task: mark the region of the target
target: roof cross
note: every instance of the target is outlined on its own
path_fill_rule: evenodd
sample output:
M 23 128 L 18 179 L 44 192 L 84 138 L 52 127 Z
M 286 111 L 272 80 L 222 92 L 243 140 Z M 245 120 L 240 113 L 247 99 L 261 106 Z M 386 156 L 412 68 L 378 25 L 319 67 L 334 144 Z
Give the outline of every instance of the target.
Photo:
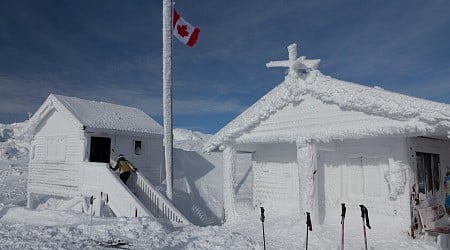
M 289 56 L 288 60 L 280 61 L 271 61 L 266 63 L 266 67 L 270 68 L 271 67 L 288 67 L 288 76 L 293 76 L 298 77 L 300 72 L 300 74 L 309 72 L 309 71 L 317 69 L 321 59 L 308 60 L 304 59 L 307 57 L 303 56 L 297 58 L 297 44 L 294 43 L 290 45 L 289 44 L 288 49 Z

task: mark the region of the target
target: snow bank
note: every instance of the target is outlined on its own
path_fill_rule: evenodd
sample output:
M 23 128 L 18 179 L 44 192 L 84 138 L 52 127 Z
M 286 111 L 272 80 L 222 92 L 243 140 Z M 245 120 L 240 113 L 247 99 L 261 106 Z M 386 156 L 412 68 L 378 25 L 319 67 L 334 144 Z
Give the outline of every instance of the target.
M 200 152 L 202 148 L 204 143 L 212 137 L 212 135 L 206 134 L 204 134 L 200 132 L 183 129 L 176 128 L 173 130 L 174 140 L 174 146 L 175 148 L 179 148 L 188 151 L 196 151 Z
M 231 230 L 225 227 L 203 227 L 190 226 L 176 229 L 171 227 L 168 222 L 151 218 L 127 218 L 93 217 L 92 222 L 89 215 L 78 213 L 65 209 L 70 201 L 61 201 L 57 202 L 53 201 L 47 202 L 46 210 L 29 210 L 22 207 L 11 207 L 0 220 L 0 236 L 3 240 L 0 244 L 0 248 L 17 249 L 99 249 L 97 242 L 120 239 L 129 244 L 130 249 L 261 249 L 259 243 L 244 233 Z
M 129 249 L 263 249 L 262 230 L 258 212 L 249 210 L 247 214 L 238 216 L 236 221 L 222 226 L 212 226 L 204 227 L 190 226 L 174 229 L 167 221 L 150 218 L 127 218 L 93 217 L 91 222 L 90 215 L 77 212 L 73 208 L 76 204 L 76 199 L 68 200 L 49 198 L 35 210 L 25 209 L 26 192 L 27 154 L 26 139 L 16 139 L 16 125 L 0 125 L 2 137 L 0 146 L 16 154 L 1 155 L 0 168 L 0 239 L 0 249 L 99 249 L 98 241 L 121 239 L 129 244 Z M 219 153 L 203 154 L 197 141 L 201 141 L 210 136 L 182 130 L 178 146 L 194 149 L 199 151 L 188 151 L 178 148 L 180 154 L 175 154 L 182 164 L 178 168 L 183 168 L 186 174 L 182 177 L 194 187 L 198 195 L 214 212 L 221 213 L 222 201 L 222 155 Z M 281 215 L 269 208 L 266 212 L 265 231 L 267 249 L 303 249 L 305 242 L 305 223 L 299 219 L 298 215 Z M 368 243 L 370 249 L 435 249 L 435 244 L 421 240 L 411 240 L 406 233 L 398 235 L 396 225 L 392 225 L 388 219 L 381 217 L 372 217 L 371 222 L 373 229 L 368 231 Z M 323 227 L 313 221 L 313 231 L 309 233 L 309 249 L 338 249 L 340 234 L 340 211 L 336 211 L 335 217 L 329 216 Z M 363 243 L 360 215 L 358 211 L 352 211 L 349 207 L 346 224 L 346 249 L 362 249 Z M 195 168 L 202 165 L 207 168 L 205 173 Z
M 130 249 L 263 249 L 262 228 L 258 215 L 240 217 L 238 221 L 221 226 L 215 226 L 203 227 L 191 226 L 175 229 L 170 227 L 163 221 L 159 221 L 152 218 L 93 218 L 92 223 L 87 215 L 61 211 L 31 211 L 21 208 L 12 208 L 0 221 L 1 248 L 12 249 L 100 249 L 96 242 L 108 240 L 122 240 L 129 243 Z M 277 216 L 270 211 L 266 211 L 266 219 L 264 223 L 266 244 L 267 249 L 303 249 L 305 245 L 306 233 L 305 223 L 295 216 Z M 421 240 L 412 240 L 405 234 L 392 234 L 391 229 L 397 227 L 388 220 L 380 218 L 371 218 L 372 229 L 367 231 L 367 236 L 369 249 L 435 249 L 435 244 Z M 309 249 L 339 249 L 341 229 L 339 212 L 335 217 L 324 226 L 316 225 L 313 220 L 313 231 L 309 232 Z M 360 217 L 358 211 L 349 209 L 346 219 L 345 249 L 361 249 L 364 243 Z
M 174 128 L 173 133 L 175 142 L 176 141 L 190 141 L 194 142 L 201 141 L 205 141 L 211 137 L 211 135 L 202 133 L 197 131 L 193 131 L 185 129 L 178 128 Z
M 29 225 L 40 226 L 46 226 L 50 227 L 59 226 L 75 225 L 82 224 L 87 222 L 87 215 L 81 214 L 77 214 L 69 211 L 59 210 L 50 209 L 50 208 L 43 210 L 30 210 L 23 207 L 13 207 L 9 208 L 5 215 L 0 219 L 0 222 L 5 223 L 17 223 Z
M 8 207 L 19 205 L 25 205 L 26 201 L 26 196 L 28 165 L 28 156 L 30 141 L 28 133 L 21 136 L 17 136 L 26 124 L 27 123 L 16 123 L 12 124 L 0 124 L 0 217 Z
M 201 225 L 215 225 L 220 224 L 220 219 L 222 215 L 222 156 L 220 153 L 214 154 L 209 154 L 202 152 L 203 143 L 212 136 L 210 135 L 184 129 L 174 129 L 174 178 L 175 198 L 175 202 L 178 208 L 185 214 L 187 213 L 193 215 L 189 218 L 194 224 Z M 187 197 L 183 197 L 183 192 L 187 193 L 190 200 L 186 200 Z
M 30 136 L 27 134 L 21 134 L 21 132 L 26 123 L 16 123 L 7 125 L 3 124 L 0 124 L 0 170 L 2 166 L 19 165 L 28 164 L 28 154 L 30 142 Z

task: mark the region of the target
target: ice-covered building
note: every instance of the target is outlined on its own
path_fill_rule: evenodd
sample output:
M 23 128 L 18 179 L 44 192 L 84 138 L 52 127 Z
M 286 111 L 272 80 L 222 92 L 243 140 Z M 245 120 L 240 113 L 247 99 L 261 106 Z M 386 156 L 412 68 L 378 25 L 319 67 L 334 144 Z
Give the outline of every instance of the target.
M 166 198 L 157 191 L 153 186 L 161 183 L 163 159 L 163 134 L 162 127 L 154 120 L 139 109 L 115 104 L 85 100 L 78 98 L 51 94 L 32 117 L 29 122 L 34 131 L 34 137 L 31 144 L 28 185 L 28 206 L 33 208 L 33 198 L 38 194 L 55 195 L 65 197 L 81 197 L 83 202 L 92 195 L 95 199 L 94 206 L 98 215 L 101 205 L 107 204 L 117 216 L 147 216 L 151 214 L 156 216 L 177 217 L 174 221 L 183 223 L 187 221 Z M 117 175 L 108 168 L 111 159 L 115 158 L 119 154 L 123 154 L 138 168 L 138 172 L 130 177 L 126 186 L 121 182 Z
M 421 226 L 417 209 L 427 206 L 445 204 L 444 178 L 450 169 L 450 142 L 448 137 L 450 129 L 450 105 L 431 101 L 339 80 L 322 74 L 318 69 L 319 60 L 307 60 L 303 57 L 297 58 L 296 44 L 289 46 L 289 60 L 268 63 L 267 66 L 282 66 L 290 68 L 285 80 L 214 135 L 205 145 L 205 151 L 223 151 L 224 165 L 224 206 L 226 218 L 232 218 L 236 213 L 236 190 L 235 171 L 242 166 L 236 164 L 236 155 L 242 153 L 251 154 L 253 178 L 253 207 L 264 206 L 267 211 L 311 213 L 321 223 L 329 216 L 340 212 L 340 203 L 346 203 L 348 209 L 359 209 L 358 205 L 364 204 L 372 214 L 379 214 L 392 217 L 392 221 L 404 225 L 404 230 L 416 235 Z

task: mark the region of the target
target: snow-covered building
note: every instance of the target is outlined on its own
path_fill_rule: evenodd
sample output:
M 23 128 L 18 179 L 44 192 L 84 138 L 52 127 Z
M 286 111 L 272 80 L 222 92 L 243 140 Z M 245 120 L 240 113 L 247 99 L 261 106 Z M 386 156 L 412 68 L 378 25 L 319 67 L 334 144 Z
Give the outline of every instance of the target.
M 33 208 L 33 199 L 36 194 L 43 194 L 67 197 L 95 197 L 97 210 L 108 195 L 108 205 L 117 216 L 143 216 L 162 213 L 164 209 L 158 207 L 166 202 L 169 210 L 177 210 L 152 186 L 161 184 L 163 160 L 163 131 L 161 126 L 144 112 L 136 108 L 102 102 L 84 100 L 79 98 L 51 94 L 31 118 L 29 124 L 34 128 L 34 137 L 31 143 L 28 184 L 28 206 Z M 124 154 L 138 169 L 125 186 L 114 173 L 108 168 L 111 159 L 115 159 L 120 154 Z M 156 197 L 161 200 L 156 202 Z
M 345 203 L 348 209 L 358 210 L 360 204 L 364 204 L 371 213 L 391 217 L 393 221 L 403 225 L 404 230 L 416 235 L 421 226 L 418 209 L 433 205 L 445 204 L 444 178 L 450 169 L 450 141 L 448 137 L 450 129 L 450 105 L 431 101 L 339 80 L 322 74 L 318 69 L 319 60 L 307 60 L 303 57 L 297 58 L 296 45 L 289 45 L 289 60 L 267 63 L 268 67 L 281 66 L 290 68 L 285 80 L 215 134 L 205 145 L 205 151 L 223 151 L 224 165 L 224 206 L 226 219 L 236 216 L 236 174 L 236 154 L 245 153 L 251 154 L 253 177 L 253 207 L 265 206 L 266 211 L 311 213 L 315 219 L 322 223 L 330 216 L 340 217 L 340 203 Z

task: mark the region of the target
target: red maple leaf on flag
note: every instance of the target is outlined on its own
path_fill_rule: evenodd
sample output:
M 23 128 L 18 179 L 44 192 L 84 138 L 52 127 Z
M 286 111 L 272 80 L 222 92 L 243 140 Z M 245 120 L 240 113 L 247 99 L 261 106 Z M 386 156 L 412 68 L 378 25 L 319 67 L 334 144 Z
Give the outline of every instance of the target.
M 180 36 L 183 37 L 188 36 L 189 34 L 188 30 L 187 29 L 187 25 L 178 25 L 177 27 L 177 31 Z
M 187 30 L 187 25 L 179 25 L 177 26 L 177 30 L 178 34 L 182 37 L 185 37 L 189 35 L 189 32 Z
M 172 35 L 182 42 L 190 47 L 193 47 L 196 43 L 198 39 L 198 34 L 200 33 L 200 29 L 191 25 L 191 24 L 187 22 L 174 10 L 173 13 Z

